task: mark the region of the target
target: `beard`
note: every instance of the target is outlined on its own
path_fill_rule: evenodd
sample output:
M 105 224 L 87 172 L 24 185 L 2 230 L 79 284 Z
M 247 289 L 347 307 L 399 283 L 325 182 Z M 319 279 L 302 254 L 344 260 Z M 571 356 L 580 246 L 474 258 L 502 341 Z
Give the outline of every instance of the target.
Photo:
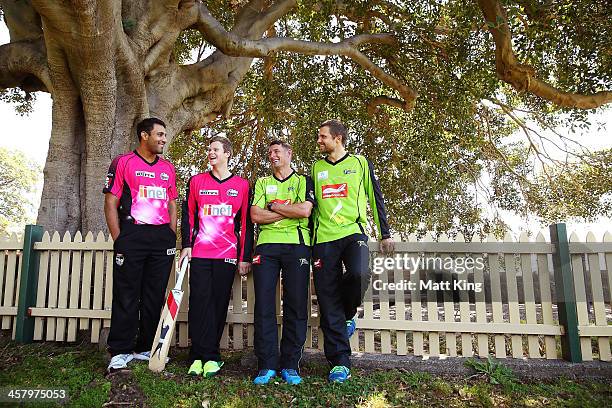
M 333 149 L 326 145 L 319 145 L 319 149 L 320 153 L 328 154 L 332 152 L 333 150 Z

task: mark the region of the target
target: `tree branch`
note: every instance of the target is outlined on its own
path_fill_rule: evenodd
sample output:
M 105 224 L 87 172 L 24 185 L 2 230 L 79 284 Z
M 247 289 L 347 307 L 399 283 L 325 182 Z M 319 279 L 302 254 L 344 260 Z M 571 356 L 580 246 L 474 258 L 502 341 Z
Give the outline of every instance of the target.
M 42 39 L 28 40 L 10 43 L 0 46 L 0 89 L 19 87 L 25 91 L 29 92 L 40 91 L 52 92 L 52 84 L 46 57 L 46 50 Z
M 486 23 L 495 43 L 496 71 L 499 78 L 511 85 L 519 92 L 528 92 L 566 108 L 593 109 L 612 102 L 612 91 L 602 91 L 589 95 L 565 92 L 557 89 L 547 83 L 536 78 L 534 69 L 528 65 L 520 64 L 517 60 L 512 48 L 512 38 L 505 11 L 498 0 L 478 0 L 478 4 L 483 14 Z
M 272 5 L 264 12 L 259 15 L 259 18 L 252 23 L 252 27 L 249 33 L 257 32 L 257 33 L 266 31 L 271 25 L 282 17 L 286 15 L 290 10 L 296 6 L 297 2 L 296 0 L 280 0 Z
M 0 5 L 4 15 L 4 20 L 8 28 L 11 41 L 14 42 L 25 40 L 30 40 L 41 37 L 43 34 L 41 21 L 40 17 L 31 5 L 29 1 L 14 1 L 0 0 Z
M 383 34 L 357 35 L 336 43 L 321 43 L 297 40 L 279 37 L 251 40 L 226 31 L 222 25 L 212 16 L 204 4 L 199 3 L 199 13 L 197 27 L 208 40 L 226 55 L 240 57 L 268 57 L 278 52 L 285 51 L 308 55 L 341 55 L 350 58 L 361 66 L 386 85 L 396 90 L 404 100 L 402 108 L 410 111 L 414 106 L 417 95 L 416 91 L 405 85 L 395 78 L 387 74 L 384 70 L 369 59 L 359 50 L 359 46 L 366 44 L 377 44 L 396 45 L 396 40 L 391 34 Z M 381 99 L 379 103 L 387 103 L 388 99 Z
M 244 4 L 240 10 L 236 13 L 234 26 L 232 27 L 231 31 L 237 35 L 245 36 L 249 31 L 254 22 L 258 20 L 267 2 L 266 0 L 250 0 L 248 3 Z

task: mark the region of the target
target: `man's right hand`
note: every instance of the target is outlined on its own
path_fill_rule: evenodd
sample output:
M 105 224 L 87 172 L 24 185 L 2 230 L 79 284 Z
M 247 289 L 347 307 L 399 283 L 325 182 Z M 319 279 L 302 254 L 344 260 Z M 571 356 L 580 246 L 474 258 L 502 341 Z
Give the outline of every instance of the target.
M 192 247 L 189 247 L 187 248 L 182 249 L 179 260 L 179 266 L 182 265 L 183 259 L 188 258 L 186 259 L 191 260 Z

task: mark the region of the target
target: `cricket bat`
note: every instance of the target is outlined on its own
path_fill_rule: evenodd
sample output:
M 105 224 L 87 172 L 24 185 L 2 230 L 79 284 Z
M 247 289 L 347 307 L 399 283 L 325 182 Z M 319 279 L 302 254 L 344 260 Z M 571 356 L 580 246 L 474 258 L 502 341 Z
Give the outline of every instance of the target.
M 186 258 L 182 263 L 175 285 L 168 295 L 166 303 L 162 313 L 160 319 L 151 351 L 149 363 L 149 370 L 156 372 L 161 372 L 165 367 L 171 341 L 176 323 L 177 314 L 180 308 L 181 302 L 183 295 L 182 285 L 185 274 L 190 261 Z

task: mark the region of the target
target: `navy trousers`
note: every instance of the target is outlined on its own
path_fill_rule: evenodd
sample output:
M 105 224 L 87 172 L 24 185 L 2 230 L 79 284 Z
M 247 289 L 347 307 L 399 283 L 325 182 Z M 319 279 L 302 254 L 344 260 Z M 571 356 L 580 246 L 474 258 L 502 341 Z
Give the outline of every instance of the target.
M 354 234 L 334 241 L 316 244 L 313 249 L 314 282 L 318 301 L 320 324 L 324 334 L 324 350 L 327 360 L 334 366 L 341 365 L 351 368 L 350 357 L 351 351 L 346 329 L 346 321 L 354 317 L 370 284 L 371 274 L 369 263 L 368 237 L 364 234 Z
M 308 319 L 308 288 L 310 276 L 310 260 L 311 252 L 310 247 L 303 244 L 278 244 L 263 244 L 256 247 L 253 263 L 253 271 L 255 295 L 255 336 L 254 343 L 259 369 L 293 369 L 298 370 L 306 335 Z M 275 296 L 278 280 L 282 269 L 282 298 L 283 320 L 282 336 L 279 354 Z

